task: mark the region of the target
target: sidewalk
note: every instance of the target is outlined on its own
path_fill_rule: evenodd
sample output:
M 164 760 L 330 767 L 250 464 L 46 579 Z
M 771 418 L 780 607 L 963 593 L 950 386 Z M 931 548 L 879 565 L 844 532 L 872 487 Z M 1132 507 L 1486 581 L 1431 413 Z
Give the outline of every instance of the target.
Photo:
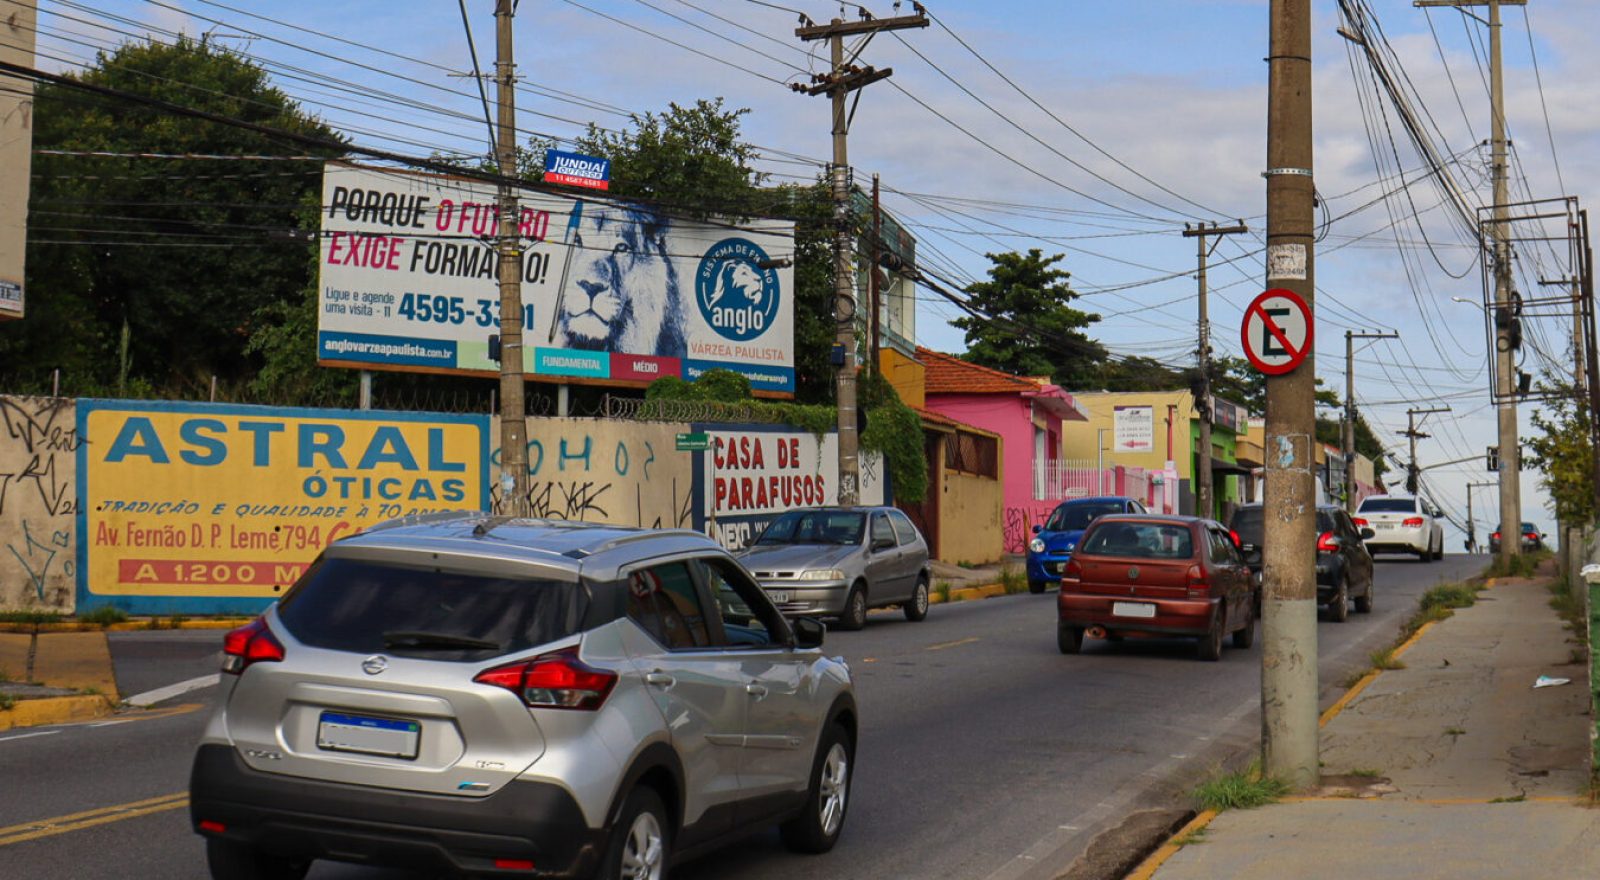
M 1222 813 L 1154 871 L 1156 880 L 1265 880 L 1335 878 L 1342 880 L 1521 878 L 1600 878 L 1600 808 L 1588 807 L 1590 724 L 1585 668 L 1575 661 L 1578 643 L 1548 604 L 1550 595 L 1542 579 L 1498 579 L 1472 605 L 1428 629 L 1403 656 L 1406 668 L 1381 673 L 1322 729 L 1323 787 L 1307 796 L 1262 808 Z M 1540 675 L 1571 679 L 1571 684 L 1534 689 Z

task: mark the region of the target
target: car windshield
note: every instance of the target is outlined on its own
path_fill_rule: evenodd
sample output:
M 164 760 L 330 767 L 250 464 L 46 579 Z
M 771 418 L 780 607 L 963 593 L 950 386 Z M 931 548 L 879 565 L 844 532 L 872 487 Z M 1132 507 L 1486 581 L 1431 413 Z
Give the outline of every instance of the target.
M 1532 523 L 1525 522 L 1521 525 L 1525 534 L 1534 534 L 1538 531 L 1536 526 Z
M 577 584 L 449 569 L 431 561 L 413 566 L 400 561 L 377 562 L 331 557 L 314 564 L 278 604 L 279 619 L 296 639 L 315 647 L 362 653 L 422 653 L 434 660 L 478 660 L 547 643 L 577 632 L 587 602 Z
M 1416 513 L 1416 500 L 1409 498 L 1364 499 L 1358 512 L 1367 513 Z
M 772 522 L 756 541 L 756 545 L 811 544 L 852 545 L 860 543 L 866 521 L 865 513 L 858 511 L 791 511 L 780 516 Z
M 1193 556 L 1192 534 L 1186 525 L 1136 522 L 1103 522 L 1096 525 L 1088 534 L 1078 552 L 1087 556 L 1109 556 L 1160 559 L 1187 559 Z
M 1122 502 L 1086 502 L 1068 502 L 1057 507 L 1045 525 L 1043 530 L 1054 532 L 1080 530 L 1086 529 L 1092 521 L 1102 516 L 1124 512 Z

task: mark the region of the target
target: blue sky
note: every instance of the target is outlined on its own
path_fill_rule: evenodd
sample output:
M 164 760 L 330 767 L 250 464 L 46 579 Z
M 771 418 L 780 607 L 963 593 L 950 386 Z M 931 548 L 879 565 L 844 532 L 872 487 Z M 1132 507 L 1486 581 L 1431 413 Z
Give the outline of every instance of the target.
M 1180 236 L 1183 221 L 1244 219 L 1258 233 L 1263 223 L 1268 11 L 1267 0 L 1138 0 L 1122 2 L 929 2 L 942 26 L 875 38 L 862 58 L 896 75 L 867 89 L 855 121 L 849 156 L 859 175 L 882 174 L 886 207 L 911 225 L 928 263 L 958 281 L 982 276 L 986 251 L 1034 248 L 1061 253 L 1085 306 L 1105 316 L 1096 334 L 1115 351 L 1182 363 L 1193 357 L 1195 321 L 1194 241 Z M 1418 453 L 1424 464 L 1480 454 L 1494 439 L 1481 311 L 1449 299 L 1481 296 L 1473 249 L 1447 223 L 1432 187 L 1411 188 L 1424 225 L 1391 221 L 1410 210 L 1404 196 L 1379 201 L 1378 175 L 1334 1 L 1314 0 L 1317 184 L 1338 220 L 1318 247 L 1318 374 L 1343 393 L 1342 333 L 1347 329 L 1397 329 L 1401 341 L 1377 344 L 1357 358 L 1357 399 L 1397 449 L 1407 406 L 1452 405 Z M 794 94 L 782 85 L 820 67 L 793 36 L 797 15 L 743 0 L 521 0 L 516 27 L 519 71 L 529 89 L 519 96 L 520 128 L 570 138 L 587 122 L 618 128 L 628 113 L 720 95 L 733 107 L 750 107 L 745 133 L 769 151 L 765 171 L 813 176 L 830 149 L 826 101 Z M 56 69 L 83 62 L 92 46 L 125 38 L 90 21 L 135 34 L 205 33 L 269 62 L 315 72 L 327 81 L 279 79 L 279 85 L 336 126 L 370 131 L 360 142 L 416 153 L 422 147 L 480 153 L 486 136 L 471 81 L 446 74 L 471 69 L 457 4 L 411 0 L 251 3 L 247 0 L 41 0 L 41 64 Z M 1596 60 L 1587 42 L 1600 28 L 1600 4 L 1578 0 L 1535 0 L 1528 9 L 1543 88 L 1535 81 L 1523 9 L 1505 11 L 1508 119 L 1528 191 L 1542 197 L 1569 193 L 1589 205 L 1600 163 Z M 1483 157 L 1473 147 L 1487 136 L 1488 107 L 1478 61 L 1484 30 L 1452 10 L 1414 10 L 1408 0 L 1368 0 L 1449 151 L 1464 156 L 1456 172 L 1480 203 L 1488 199 Z M 1261 241 L 1254 234 L 1225 241 L 1214 256 L 1212 314 L 1218 352 L 1236 355 L 1242 309 L 1262 287 Z M 929 293 L 919 306 L 919 337 L 931 347 L 960 352 L 963 337 L 945 322 L 954 313 Z M 1466 481 L 1490 478 L 1476 464 L 1429 471 L 1441 503 L 1464 515 Z M 1547 320 L 1537 330 L 1550 362 L 1530 351 L 1528 364 L 1559 366 L 1565 357 L 1566 325 Z M 492 54 L 493 2 L 469 0 L 470 17 L 484 65 Z M 954 33 L 1095 146 L 1069 131 L 987 70 Z M 1551 525 L 1535 471 L 1524 473 L 1524 516 Z M 429 109 L 397 109 L 385 98 L 346 92 L 340 83 L 412 97 Z M 821 21 L 840 13 L 837 2 L 781 0 Z M 246 12 L 387 50 L 401 59 L 265 21 Z M 1558 270 L 1556 256 L 1528 257 L 1527 276 Z M 1419 165 L 1388 110 L 1402 166 Z M 958 92 L 927 60 L 945 70 L 1001 114 Z M 1495 495 L 1480 491 L 1476 503 L 1481 528 Z M 966 129 L 967 135 L 919 105 L 907 92 Z M 869 3 L 878 15 L 893 14 L 890 0 Z M 1059 153 L 1137 195 L 1111 187 Z M 683 17 L 728 38 L 716 37 L 664 13 Z M 1207 211 L 1144 182 L 1128 168 Z

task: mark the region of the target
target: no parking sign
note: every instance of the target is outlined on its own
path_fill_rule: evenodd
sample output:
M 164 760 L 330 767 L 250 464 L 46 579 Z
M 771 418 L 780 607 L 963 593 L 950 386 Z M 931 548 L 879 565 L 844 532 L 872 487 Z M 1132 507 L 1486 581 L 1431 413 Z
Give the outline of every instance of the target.
M 1268 375 L 1281 375 L 1291 372 L 1303 362 L 1312 349 L 1314 323 L 1309 306 L 1299 295 L 1287 289 L 1277 288 L 1267 290 L 1254 299 L 1245 311 L 1242 329 L 1242 348 L 1251 365 L 1258 371 Z

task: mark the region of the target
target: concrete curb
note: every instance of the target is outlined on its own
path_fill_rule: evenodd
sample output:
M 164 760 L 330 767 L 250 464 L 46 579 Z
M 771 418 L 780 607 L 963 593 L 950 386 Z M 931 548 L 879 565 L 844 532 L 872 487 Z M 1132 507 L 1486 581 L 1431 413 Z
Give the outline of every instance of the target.
M 80 696 L 46 698 L 16 701 L 10 710 L 0 711 L 0 731 L 31 727 L 91 720 L 113 714 L 116 705 L 107 697 L 96 695 Z
M 983 599 L 1006 594 L 1003 586 L 999 584 L 990 584 L 976 587 L 951 588 L 949 603 L 977 599 Z M 930 604 L 939 604 L 945 602 L 937 592 L 930 592 L 929 600 Z

